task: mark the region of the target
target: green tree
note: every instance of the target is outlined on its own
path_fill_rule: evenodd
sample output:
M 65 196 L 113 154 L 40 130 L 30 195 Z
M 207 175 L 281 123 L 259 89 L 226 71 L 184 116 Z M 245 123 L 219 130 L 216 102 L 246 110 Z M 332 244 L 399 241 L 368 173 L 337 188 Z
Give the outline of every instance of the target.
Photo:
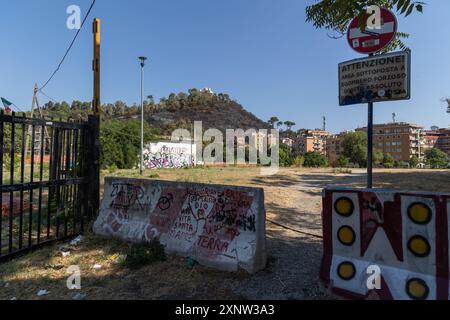
M 306 7 L 306 18 L 307 22 L 311 22 L 317 28 L 324 28 L 338 33 L 337 38 L 342 36 L 346 33 L 349 24 L 352 19 L 357 16 L 362 17 L 366 16 L 367 7 L 373 4 L 390 9 L 400 15 L 407 17 L 414 11 L 419 12 L 423 12 L 423 8 L 424 2 L 412 0 L 379 0 L 375 1 L 371 0 L 321 0 L 314 4 Z M 397 48 L 406 49 L 404 41 L 409 35 L 401 32 L 397 32 L 395 39 L 384 51 L 391 51 Z M 359 20 L 363 22 L 360 27 L 363 31 L 366 27 L 367 23 L 364 18 Z
M 393 168 L 395 164 L 395 161 L 391 154 L 385 154 L 383 158 L 383 166 L 386 168 Z
M 381 150 L 375 148 L 373 151 L 373 157 L 372 161 L 374 165 L 381 164 L 383 161 L 384 154 L 383 153 Z
M 291 155 L 290 147 L 284 144 L 282 144 L 280 145 L 279 154 L 279 162 L 282 167 L 288 167 L 293 165 L 294 164 L 294 160 Z
M 273 117 L 271 117 L 268 121 L 268 122 L 271 126 L 271 127 L 275 129 L 276 124 L 281 121 L 279 119 L 279 118 L 275 116 Z
M 341 155 L 337 160 L 336 162 L 336 166 L 341 167 L 339 168 L 344 168 L 348 166 L 349 164 L 349 159 L 346 157 Z
M 309 152 L 305 154 L 305 160 L 304 165 L 307 167 L 324 167 L 328 166 L 328 163 L 326 158 L 321 154 L 317 152 Z
M 361 167 L 367 167 L 367 133 L 362 131 L 358 131 L 356 132 L 350 132 L 346 134 L 342 142 L 342 146 L 343 150 L 342 155 L 347 158 L 348 158 L 351 163 L 357 164 Z M 383 154 L 381 150 L 374 148 L 373 153 L 373 164 L 381 163 L 383 158 Z
M 414 155 L 410 158 L 409 162 L 409 166 L 412 168 L 416 168 L 419 164 L 419 158 L 415 155 Z
M 305 157 L 300 155 L 299 155 L 295 157 L 293 161 L 293 165 L 297 166 L 298 167 L 302 167 L 304 165 L 305 161 Z
M 356 132 L 350 132 L 346 134 L 342 142 L 342 146 L 343 150 L 342 155 L 348 159 L 352 163 L 358 164 L 359 166 L 363 167 L 367 165 L 367 133 L 360 131 Z
M 285 121 L 284 124 L 286 127 L 288 131 L 292 131 L 292 127 L 296 125 L 296 123 L 292 121 Z
M 139 160 L 140 142 L 140 121 L 132 119 L 133 120 L 110 120 L 102 122 L 100 129 L 100 138 L 101 150 L 100 161 L 102 169 L 114 165 L 121 169 L 130 169 L 136 166 Z M 157 132 L 146 123 L 144 123 L 144 142 L 147 143 L 157 138 Z
M 281 131 L 283 124 L 282 120 L 281 122 L 280 120 L 277 124 L 278 131 L 279 129 Z
M 425 154 L 426 159 L 426 163 L 434 168 L 438 168 L 447 167 L 449 163 L 449 158 L 447 154 L 439 149 L 435 148 L 432 149 L 428 150 L 427 150 Z

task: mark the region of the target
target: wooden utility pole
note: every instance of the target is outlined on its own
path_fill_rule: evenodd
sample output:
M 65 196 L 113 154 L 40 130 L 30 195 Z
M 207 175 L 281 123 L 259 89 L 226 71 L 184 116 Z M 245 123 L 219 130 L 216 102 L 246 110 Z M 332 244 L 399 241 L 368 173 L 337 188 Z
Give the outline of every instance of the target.
M 100 43 L 101 39 L 100 30 L 100 19 L 95 17 L 93 24 L 94 56 L 93 64 L 94 80 L 94 93 L 92 107 L 93 105 L 93 111 L 95 115 L 100 115 L 100 57 Z
M 95 18 L 93 24 L 93 97 L 92 107 L 93 111 L 93 115 L 89 115 L 88 120 L 89 129 L 86 143 L 87 165 L 86 170 L 90 180 L 88 187 L 88 209 L 90 217 L 93 218 L 98 213 L 100 202 L 100 107 L 101 103 L 100 90 L 100 19 Z

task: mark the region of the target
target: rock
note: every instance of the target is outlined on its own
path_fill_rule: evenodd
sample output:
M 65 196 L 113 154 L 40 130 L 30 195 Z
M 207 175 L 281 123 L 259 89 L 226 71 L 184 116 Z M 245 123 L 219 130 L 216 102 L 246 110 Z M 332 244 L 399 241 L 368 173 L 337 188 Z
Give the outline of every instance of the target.
M 49 294 L 50 292 L 44 289 L 42 290 L 40 290 L 37 294 L 37 296 L 45 296 Z
M 65 267 L 63 264 L 58 264 L 54 265 L 48 264 L 45 266 L 45 270 L 46 269 L 61 270 L 62 269 Z
M 78 293 L 76 294 L 71 298 L 74 300 L 85 300 L 87 298 L 87 294 L 82 293 Z
M 76 246 L 80 244 L 83 241 L 84 237 L 80 235 L 81 236 L 79 236 L 71 241 L 69 244 L 72 246 Z

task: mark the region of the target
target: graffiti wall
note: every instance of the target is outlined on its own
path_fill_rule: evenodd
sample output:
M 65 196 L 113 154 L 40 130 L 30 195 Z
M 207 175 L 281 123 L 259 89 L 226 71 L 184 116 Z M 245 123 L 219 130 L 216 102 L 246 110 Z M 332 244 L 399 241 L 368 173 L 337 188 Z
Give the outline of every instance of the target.
M 156 238 L 165 246 L 167 251 L 194 258 L 202 264 L 224 270 L 235 271 L 240 267 L 251 273 L 257 272 L 265 267 L 266 261 L 264 195 L 262 188 L 247 188 L 160 181 L 117 178 L 105 178 L 105 193 L 99 216 L 94 225 L 94 232 L 101 235 L 116 237 L 130 242 L 148 241 Z
M 146 168 L 151 169 L 174 168 L 181 168 L 195 166 L 196 145 L 187 143 L 159 142 L 157 143 L 150 143 L 144 150 L 144 164 Z
M 449 230 L 450 194 L 418 193 L 378 190 L 326 189 L 323 196 L 323 209 L 324 253 L 321 270 L 321 278 L 333 292 L 343 296 L 360 299 L 407 300 L 449 300 Z

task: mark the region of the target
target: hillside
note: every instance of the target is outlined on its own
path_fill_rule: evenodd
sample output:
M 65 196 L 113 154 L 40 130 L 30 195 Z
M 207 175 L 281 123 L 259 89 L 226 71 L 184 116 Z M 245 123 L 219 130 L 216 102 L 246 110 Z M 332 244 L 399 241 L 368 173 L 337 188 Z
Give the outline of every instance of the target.
M 244 109 L 242 105 L 232 100 L 225 94 L 215 94 L 206 89 L 201 91 L 192 88 L 188 93 L 171 94 L 168 98 L 162 98 L 159 104 L 148 105 L 145 113 L 145 117 L 151 127 L 158 127 L 163 135 L 170 135 L 174 129 L 181 128 L 190 129 L 194 121 L 202 121 L 204 130 L 214 128 L 223 132 L 227 129 L 270 129 L 269 125 Z

